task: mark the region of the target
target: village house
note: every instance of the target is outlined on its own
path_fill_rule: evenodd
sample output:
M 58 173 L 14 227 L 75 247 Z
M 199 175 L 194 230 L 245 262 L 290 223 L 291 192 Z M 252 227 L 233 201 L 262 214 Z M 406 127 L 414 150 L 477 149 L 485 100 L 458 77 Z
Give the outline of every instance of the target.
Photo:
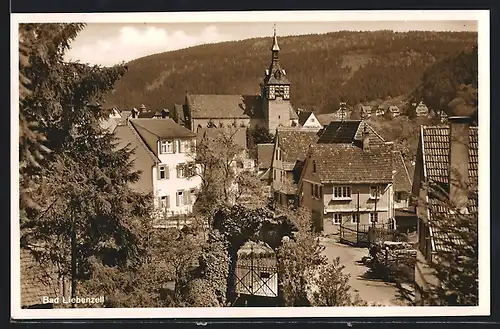
M 385 224 L 392 224 L 394 216 L 393 189 L 393 159 L 392 144 L 388 144 L 368 125 L 362 121 L 356 120 L 339 122 L 335 121 L 326 127 L 316 144 L 310 146 L 306 157 L 298 190 L 299 204 L 311 210 L 313 222 L 317 230 L 322 231 L 327 234 L 337 233 L 340 225 L 351 227 Z
M 398 106 L 394 105 L 390 105 L 392 106 L 389 106 L 389 111 L 392 116 L 395 117 L 399 116 L 401 113 L 401 112 Z
M 307 128 L 284 128 L 278 129 L 276 134 L 270 169 L 270 180 L 274 195 L 275 202 L 282 205 L 293 204 L 297 204 L 297 189 L 303 165 L 309 145 L 316 143 L 319 137 L 318 135 L 319 129 L 315 128 L 305 129 Z
M 372 107 L 368 105 L 362 105 L 360 109 L 362 119 L 363 118 L 367 118 L 371 117 L 372 111 Z
M 426 260 L 431 261 L 434 254 L 442 247 L 439 242 L 441 235 L 446 233 L 437 231 L 439 216 L 442 210 L 439 206 L 440 195 L 436 191 L 443 191 L 448 194 L 451 202 L 459 204 L 464 203 L 461 199 L 460 188 L 457 183 L 450 184 L 450 182 L 465 180 L 476 186 L 478 179 L 478 126 L 471 126 L 463 117 L 449 116 L 449 125 L 427 126 L 422 126 L 419 140 L 412 192 L 420 201 L 416 207 L 416 213 L 418 217 L 419 248 Z M 475 200 L 465 200 L 469 207 L 475 207 Z M 458 172 L 449 169 L 450 165 Z M 468 143 L 466 140 L 468 135 Z
M 132 119 L 125 125 L 117 126 L 114 133 L 120 142 L 119 147 L 124 147 L 129 143 L 134 150 L 134 169 L 143 171 L 139 179 L 131 187 L 141 192 L 153 194 L 155 208 L 159 210 L 162 216 L 170 217 L 176 215 L 189 215 L 192 211 L 192 207 L 196 198 L 197 190 L 201 183 L 201 179 L 196 173 L 197 168 L 194 162 L 194 148 L 196 144 L 196 134 L 179 125 L 172 120 L 168 118 L 163 120 L 151 119 Z
M 302 127 L 311 128 L 319 128 L 319 129 L 323 128 L 322 124 L 320 123 L 314 113 L 310 111 L 301 110 L 298 114 L 299 119 L 298 120 L 298 125 Z
M 418 260 L 415 273 L 416 283 L 419 288 L 416 297 L 416 303 L 426 303 L 421 298 L 421 294 L 427 290 L 429 286 L 439 284 L 439 281 L 429 264 L 440 261 L 438 257 L 439 253 L 451 251 L 447 241 L 453 241 L 457 245 L 461 244 L 460 237 L 442 227 L 452 227 L 454 214 L 451 208 L 444 206 L 446 199 L 463 214 L 477 214 L 477 196 L 470 196 L 468 189 L 477 189 L 478 177 L 478 126 L 471 126 L 470 116 L 449 116 L 449 125 L 425 126 L 421 127 L 413 185 L 413 193 L 417 200 L 415 209 L 418 220 Z M 471 221 L 479 218 L 471 216 Z
M 290 101 L 290 83 L 286 71 L 280 67 L 279 54 L 280 49 L 275 30 L 271 50 L 272 55 L 270 64 L 264 75 L 260 95 L 201 95 L 186 93 L 184 104 L 174 104 L 175 117 L 178 122 L 194 132 L 199 128 L 227 127 L 231 126 L 253 128 L 257 126 L 262 126 L 274 133 L 279 126 L 297 126 L 299 118 Z
M 384 116 L 387 109 L 388 108 L 384 105 L 379 105 L 376 111 L 376 115 L 377 117 Z
M 417 117 L 429 116 L 429 110 L 428 108 L 423 101 L 419 101 L 421 102 L 415 107 L 415 112 Z

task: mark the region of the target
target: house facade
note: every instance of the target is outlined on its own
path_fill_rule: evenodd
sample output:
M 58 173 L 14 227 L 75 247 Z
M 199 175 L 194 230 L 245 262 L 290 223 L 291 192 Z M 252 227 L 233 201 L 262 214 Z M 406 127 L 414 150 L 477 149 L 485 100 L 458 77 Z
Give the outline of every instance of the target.
M 392 105 L 389 107 L 389 111 L 392 116 L 395 117 L 399 116 L 401 113 L 401 112 L 398 106 L 394 105 Z
M 192 211 L 198 189 L 201 184 L 201 179 L 197 174 L 198 169 L 194 161 L 194 153 L 196 142 L 196 134 L 179 125 L 172 120 L 168 118 L 163 120 L 151 119 L 131 119 L 127 125 L 117 127 L 115 133 L 123 145 L 131 144 L 135 151 L 134 163 L 135 169 L 142 171 L 139 181 L 131 186 L 142 193 L 152 193 L 154 197 L 154 205 L 161 217 L 171 217 L 177 215 L 189 215 Z
M 293 204 L 297 204 L 297 189 L 304 162 L 309 146 L 315 143 L 319 137 L 318 135 L 319 129 L 315 128 L 306 129 L 301 127 L 295 128 L 287 128 L 277 129 L 269 174 L 275 202 L 282 205 Z
M 429 114 L 429 110 L 428 108 L 423 101 L 419 101 L 421 102 L 416 106 L 415 110 L 416 116 L 421 117 L 430 115 Z
M 324 131 L 317 142 L 309 148 L 305 161 L 298 189 L 299 205 L 311 210 L 313 222 L 317 230 L 329 234 L 337 233 L 341 224 L 347 227 L 355 228 L 360 226 L 392 224 L 394 216 L 393 187 L 394 178 L 392 145 L 388 144 L 365 123 L 355 120 L 344 122 L 332 122 Z

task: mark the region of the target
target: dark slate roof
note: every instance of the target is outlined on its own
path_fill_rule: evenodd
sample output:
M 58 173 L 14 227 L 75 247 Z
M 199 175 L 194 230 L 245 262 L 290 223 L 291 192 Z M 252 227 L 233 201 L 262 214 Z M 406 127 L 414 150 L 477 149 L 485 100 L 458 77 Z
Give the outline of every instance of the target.
M 156 155 L 152 152 L 141 138 L 140 136 L 131 125 L 125 125 L 121 126 L 117 126 L 114 133 L 118 141 L 117 148 L 121 149 L 129 144 L 130 149 L 135 150 L 130 160 L 133 160 L 133 170 L 140 170 L 141 174 L 139 180 L 136 182 L 131 184 L 131 187 L 136 190 L 141 192 L 148 193 L 153 192 L 153 185 L 151 173 L 152 168 L 155 164 L 161 162 Z
M 258 144 L 257 147 L 257 152 L 258 168 L 261 169 L 266 169 L 270 167 L 272 161 L 274 149 L 274 144 L 270 143 L 265 143 L 267 144 Z
M 132 119 L 131 122 L 135 128 L 139 127 L 151 133 L 159 138 L 185 138 L 196 137 L 196 134 L 184 127 L 183 127 L 171 119 L 169 118 L 160 120 L 156 119 Z
M 423 162 L 427 178 L 432 182 L 448 184 L 449 178 L 449 154 L 450 150 L 449 137 L 450 130 L 448 125 L 440 125 L 438 126 L 422 126 L 421 131 L 423 158 Z M 477 183 L 478 175 L 478 128 L 473 126 L 469 130 L 469 178 L 473 182 Z
M 262 114 L 260 96 L 256 95 L 193 95 L 189 94 L 186 96 L 187 100 L 187 105 L 189 106 L 192 118 L 241 118 L 260 117 Z
M 50 272 L 45 269 L 35 258 L 32 254 L 31 251 L 21 247 L 20 254 L 20 279 L 21 301 L 21 305 L 26 307 L 44 303 L 42 297 L 47 296 L 53 298 L 57 297 L 59 292 L 59 285 L 57 281 L 57 277 L 54 271 Z
M 298 122 L 301 126 L 304 125 L 304 124 L 310 116 L 312 112 L 310 111 L 301 111 L 298 116 Z
M 394 180 L 394 190 L 404 192 L 411 192 L 412 185 L 410 176 L 403 158 L 401 152 L 397 151 L 394 154 L 394 163 L 393 161 L 395 173 Z
M 351 144 L 337 143 L 329 144 L 317 144 L 312 146 L 312 158 L 316 163 L 316 175 L 319 180 L 324 183 L 389 183 L 393 181 L 392 174 L 393 163 L 392 145 L 385 145 L 367 152 L 363 151 L 358 147 Z
M 139 118 L 153 118 L 155 116 L 155 112 L 153 111 L 141 111 L 143 112 L 139 112 L 138 117 Z
M 317 132 L 308 130 L 307 131 L 298 129 L 290 129 L 282 130 L 278 129 L 277 134 L 278 141 L 282 154 L 283 161 L 295 165 L 296 161 L 304 161 L 309 147 L 309 145 L 317 143 L 318 137 Z
M 370 146 L 379 146 L 385 144 L 385 140 L 369 125 L 365 121 L 357 120 L 343 120 L 345 121 L 336 120 L 331 122 L 326 126 L 325 126 L 318 141 L 319 144 L 328 143 L 354 143 L 359 145 L 362 140 L 362 134 L 366 125 L 370 134 Z
M 223 134 L 228 134 L 227 136 L 233 135 L 233 141 L 234 143 L 244 149 L 248 148 L 247 147 L 247 132 L 246 128 L 236 128 L 235 130 L 227 128 L 198 128 L 197 133 L 197 141 L 200 142 L 204 138 L 215 140 L 219 136 Z
M 179 104 L 174 104 L 174 113 L 171 114 L 171 118 L 172 117 L 176 118 L 177 122 L 182 125 L 185 125 L 185 115 L 183 105 Z
M 318 143 L 351 143 L 354 141 L 356 133 L 361 122 L 362 121 L 356 120 L 347 120 L 345 121 L 333 121 L 328 124 L 325 128 L 321 136 L 318 141 Z

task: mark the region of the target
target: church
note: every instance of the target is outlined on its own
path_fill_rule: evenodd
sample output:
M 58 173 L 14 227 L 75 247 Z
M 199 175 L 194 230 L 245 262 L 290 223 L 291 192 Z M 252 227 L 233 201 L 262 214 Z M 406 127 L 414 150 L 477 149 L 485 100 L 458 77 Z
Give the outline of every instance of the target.
M 279 56 L 280 49 L 275 29 L 271 51 L 271 59 L 269 67 L 265 71 L 260 95 L 203 95 L 186 93 L 184 104 L 174 104 L 173 119 L 195 133 L 201 128 L 213 128 L 236 127 L 254 128 L 259 126 L 267 128 L 273 134 L 278 127 L 298 126 L 299 118 L 290 101 L 290 83 L 286 71 L 280 67 Z

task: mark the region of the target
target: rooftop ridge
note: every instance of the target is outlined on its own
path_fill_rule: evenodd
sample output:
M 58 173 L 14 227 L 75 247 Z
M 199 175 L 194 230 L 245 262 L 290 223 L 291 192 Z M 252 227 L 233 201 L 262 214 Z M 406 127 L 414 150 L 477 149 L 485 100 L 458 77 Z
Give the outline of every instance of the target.
M 148 153 L 155 163 L 161 163 L 161 161 L 159 159 L 143 140 L 139 133 L 136 130 L 132 123 L 128 125 L 125 126 L 130 129 L 137 138 L 138 138 L 140 145 L 144 147 Z

